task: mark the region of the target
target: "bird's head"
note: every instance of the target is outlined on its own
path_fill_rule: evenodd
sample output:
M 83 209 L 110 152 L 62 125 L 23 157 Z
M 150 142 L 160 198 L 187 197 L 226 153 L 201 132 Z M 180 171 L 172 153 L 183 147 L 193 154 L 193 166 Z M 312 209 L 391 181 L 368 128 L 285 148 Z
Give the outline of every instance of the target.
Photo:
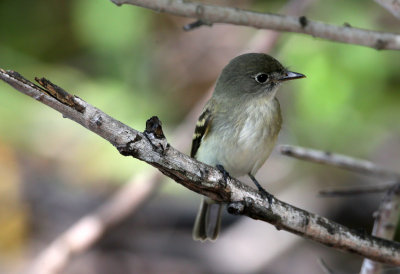
M 274 58 L 266 54 L 260 53 L 249 53 L 238 56 L 231 60 L 227 66 L 223 70 L 218 79 L 214 95 L 235 98 L 242 98 L 245 96 L 265 96 L 273 98 L 277 88 L 282 82 L 295 79 L 304 78 L 303 74 L 290 71 L 284 67 Z

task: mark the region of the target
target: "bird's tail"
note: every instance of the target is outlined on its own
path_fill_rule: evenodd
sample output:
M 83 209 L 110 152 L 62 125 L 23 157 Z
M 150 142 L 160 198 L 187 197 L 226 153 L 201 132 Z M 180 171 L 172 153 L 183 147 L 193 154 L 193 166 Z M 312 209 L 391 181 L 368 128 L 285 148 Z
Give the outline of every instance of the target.
M 222 205 L 208 198 L 203 197 L 197 214 L 193 230 L 193 239 L 197 241 L 204 241 L 208 240 L 213 241 L 217 238 L 220 230 L 221 222 L 221 213 Z

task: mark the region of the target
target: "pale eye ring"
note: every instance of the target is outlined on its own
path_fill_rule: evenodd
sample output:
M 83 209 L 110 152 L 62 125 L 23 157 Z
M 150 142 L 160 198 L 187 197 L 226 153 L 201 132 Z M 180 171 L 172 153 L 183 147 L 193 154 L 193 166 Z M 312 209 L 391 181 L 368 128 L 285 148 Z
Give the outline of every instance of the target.
M 263 73 L 259 73 L 255 76 L 255 80 L 259 83 L 262 84 L 266 82 L 267 82 L 268 78 L 269 78 L 267 74 Z

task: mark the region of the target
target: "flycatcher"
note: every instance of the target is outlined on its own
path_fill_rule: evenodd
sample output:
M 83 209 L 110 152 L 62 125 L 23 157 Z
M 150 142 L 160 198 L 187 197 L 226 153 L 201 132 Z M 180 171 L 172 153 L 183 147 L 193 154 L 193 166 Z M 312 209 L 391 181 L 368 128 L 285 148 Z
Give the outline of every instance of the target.
M 279 102 L 275 96 L 278 88 L 282 82 L 305 77 L 305 75 L 287 70 L 275 59 L 268 55 L 260 53 L 251 53 L 241 55 L 233 59 L 223 70 L 218 79 L 212 96 L 205 106 L 197 122 L 192 143 L 191 156 L 202 162 L 216 167 L 234 177 L 248 175 L 260 190 L 265 192 L 255 179 L 255 174 L 264 163 L 270 154 L 274 146 L 281 127 L 282 120 Z M 203 241 L 216 239 L 220 230 L 222 205 L 208 198 L 203 197 L 195 222 L 193 232 L 193 239 Z

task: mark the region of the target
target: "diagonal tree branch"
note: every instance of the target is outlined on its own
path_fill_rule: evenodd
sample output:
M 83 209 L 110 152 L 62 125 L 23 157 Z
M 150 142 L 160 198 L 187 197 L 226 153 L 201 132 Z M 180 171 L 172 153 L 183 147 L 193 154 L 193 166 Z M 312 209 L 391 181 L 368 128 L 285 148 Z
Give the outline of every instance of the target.
M 118 121 L 79 98 L 71 95 L 68 100 L 71 104 L 62 103 L 57 99 L 48 94 L 47 90 L 39 87 L 30 82 L 17 73 L 0 69 L 0 78 L 21 92 L 49 106 L 63 114 L 63 116 L 76 122 L 107 140 L 118 149 L 121 154 L 127 156 L 132 156 L 157 168 L 166 175 L 187 188 L 221 202 L 228 203 L 228 212 L 235 214 L 242 214 L 252 218 L 268 222 L 276 227 L 313 240 L 337 249 L 355 253 L 376 261 L 397 265 L 400 265 L 400 244 L 398 243 L 363 234 L 333 222 L 325 218 L 290 205 L 275 198 L 269 204 L 266 198 L 256 191 L 233 178 L 224 179 L 224 175 L 217 169 L 197 161 L 169 146 L 163 134 L 158 118 L 149 119 L 144 133 L 137 131 Z M 49 82 L 56 92 L 60 89 Z
M 110 0 L 117 5 L 128 4 L 139 6 L 153 10 L 157 12 L 162 12 L 175 15 L 199 19 L 203 24 L 224 23 L 247 26 L 258 28 L 307 34 L 316 37 L 338 42 L 361 45 L 373 48 L 380 50 L 384 49 L 391 50 L 400 50 L 400 34 L 388 33 L 355 28 L 348 25 L 344 26 L 339 26 L 331 25 L 318 21 L 310 20 L 304 16 L 299 17 L 268 13 L 262 13 L 244 10 L 236 8 L 217 6 L 180 0 Z

